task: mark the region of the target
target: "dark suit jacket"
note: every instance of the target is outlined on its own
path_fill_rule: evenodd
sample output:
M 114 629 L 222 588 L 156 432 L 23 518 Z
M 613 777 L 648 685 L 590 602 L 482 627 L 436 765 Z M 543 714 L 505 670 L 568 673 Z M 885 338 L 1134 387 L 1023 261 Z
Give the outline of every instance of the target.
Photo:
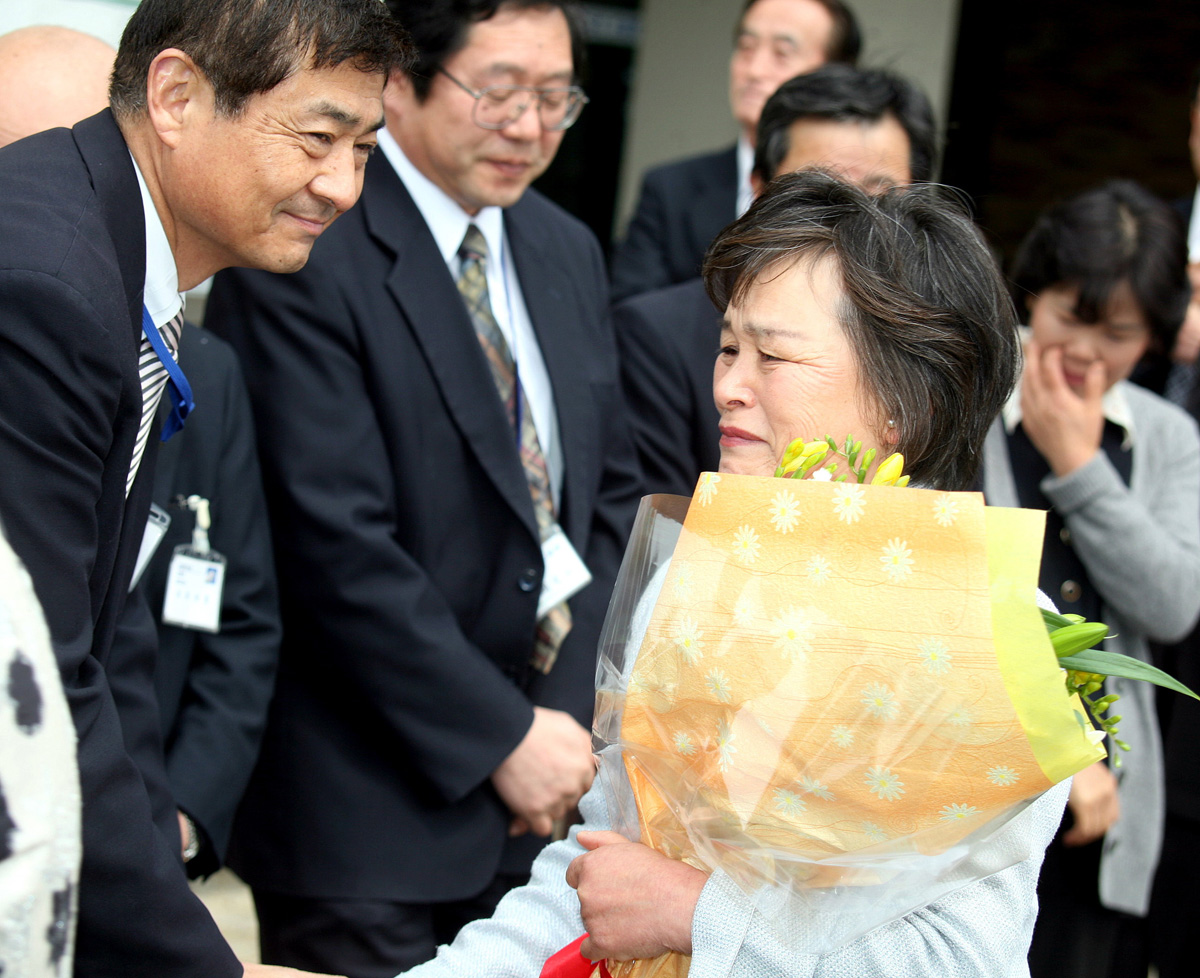
M 0 182 L 5 199 L 0 228 L 0 506 L 12 546 L 28 568 L 45 613 L 79 739 L 78 754 L 83 805 L 83 856 L 76 958 L 77 973 L 89 975 L 240 975 L 240 968 L 204 908 L 188 889 L 175 851 L 153 826 L 146 788 L 122 744 L 122 732 L 107 680 L 112 639 L 144 528 L 154 467 L 154 434 L 128 501 L 124 489 L 142 409 L 137 365 L 145 255 L 143 214 L 136 176 L 120 132 L 107 111 L 68 130 L 55 129 L 0 150 Z
M 663 165 L 646 172 L 636 209 L 630 221 L 624 241 L 615 250 L 612 263 L 612 296 L 616 300 L 697 277 L 707 248 L 722 229 L 737 217 L 737 152 L 734 146 L 724 150 Z
M 612 316 L 621 358 L 621 373 L 647 492 L 691 495 L 701 471 L 715 471 L 720 460 L 718 416 L 713 397 L 713 370 L 719 344 L 721 316 L 707 296 L 701 278 L 694 279 L 636 296 L 614 305 Z
M 160 624 L 156 627 L 157 660 L 153 677 L 154 711 L 160 721 L 173 820 L 176 806 L 192 817 L 204 841 L 199 854 L 186 868 L 190 877 L 214 872 L 224 859 L 234 814 L 256 759 L 273 687 L 281 631 L 273 559 L 248 395 L 237 358 L 230 346 L 209 332 L 187 324 L 181 337 L 180 359 L 199 405 L 184 429 L 160 448 L 152 499 L 172 517 L 170 525 L 136 592 L 145 596 L 155 621 L 160 618 L 171 559 L 177 545 L 191 544 L 197 515 L 177 500 L 196 493 L 211 502 L 210 545 L 227 560 L 219 634 Z M 117 705 L 125 717 L 123 695 Z
M 499 867 L 509 818 L 488 777 L 525 735 L 535 704 L 562 709 L 590 725 L 597 638 L 641 486 L 622 404 L 601 253 L 590 231 L 532 190 L 507 212 L 506 223 L 514 264 L 555 392 L 565 467 L 560 523 L 595 575 L 594 583 L 570 601 L 575 624 L 550 675 L 530 677 L 528 666 L 543 566 L 536 520 L 514 438 L 463 302 L 418 210 L 382 153 L 367 164 L 362 201 L 319 239 L 307 267 L 293 277 L 232 270 L 217 277 L 205 321 L 238 347 L 253 399 L 277 556 L 284 630 L 277 687 L 260 760 L 238 818 L 228 861 L 252 886 L 280 893 L 338 898 L 368 897 L 409 902 L 455 900 L 482 891 Z

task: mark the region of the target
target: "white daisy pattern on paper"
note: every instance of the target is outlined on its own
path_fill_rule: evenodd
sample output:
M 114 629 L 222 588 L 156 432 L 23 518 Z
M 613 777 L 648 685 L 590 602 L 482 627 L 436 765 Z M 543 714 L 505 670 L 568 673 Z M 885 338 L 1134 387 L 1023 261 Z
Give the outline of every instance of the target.
M 882 800 L 891 801 L 897 800 L 905 793 L 904 784 L 890 769 L 882 766 L 873 766 L 868 768 L 864 780 L 871 792 Z
M 887 841 L 887 835 L 878 825 L 872 822 L 862 822 L 862 829 L 871 842 L 876 843 Z
M 833 796 L 826 785 L 822 783 L 817 779 L 809 776 L 803 776 L 799 779 L 798 783 L 802 791 L 811 794 L 824 800 L 832 800 Z
M 798 523 L 801 510 L 799 502 L 791 492 L 783 491 L 776 494 L 769 507 L 771 524 L 781 533 L 786 534 L 795 528 Z
M 854 524 L 862 517 L 865 507 L 864 491 L 858 484 L 843 483 L 836 485 L 833 502 L 834 511 L 838 518 L 848 524 Z
M 872 716 L 887 721 L 894 719 L 897 714 L 899 707 L 894 694 L 886 684 L 878 683 L 872 683 L 863 690 L 861 697 L 861 702 Z
M 991 783 L 998 786 L 1010 786 L 1016 783 L 1020 778 L 1020 774 L 1008 766 L 994 766 L 986 771 L 986 776 Z
M 732 614 L 733 624 L 739 627 L 745 627 L 751 624 L 755 619 L 757 610 L 753 600 L 748 595 L 743 593 L 736 601 Z
M 737 748 L 734 742 L 734 735 L 728 721 L 723 720 L 718 722 L 718 728 L 716 744 L 718 755 L 718 766 L 722 773 L 727 772 L 732 765 L 733 755 L 737 753 Z
M 721 481 L 721 477 L 718 473 L 710 472 L 706 472 L 701 475 L 696 491 L 696 495 L 702 507 L 707 506 L 718 491 L 717 485 Z
M 720 702 L 725 703 L 729 702 L 731 694 L 730 682 L 727 676 L 722 670 L 714 668 L 708 672 L 705 678 L 705 683 L 711 695 Z
M 774 789 L 775 810 L 786 816 L 796 816 L 806 811 L 806 803 L 798 794 L 784 789 Z
M 675 748 L 678 753 L 684 756 L 690 756 L 695 753 L 696 747 L 690 735 L 684 731 L 678 731 L 673 734 L 672 740 Z
M 927 638 L 920 643 L 919 650 L 919 656 L 928 671 L 932 674 L 943 674 L 949 671 L 953 657 L 945 643 L 936 638 Z
M 945 821 L 956 821 L 968 818 L 977 814 L 979 810 L 974 806 L 956 803 L 949 805 L 943 806 L 938 820 Z
M 689 665 L 694 664 L 703 656 L 703 633 L 698 627 L 697 623 L 690 618 L 685 617 L 676 622 L 674 636 L 675 648 L 684 658 Z
M 785 657 L 793 661 L 802 661 L 812 649 L 813 623 L 803 610 L 793 607 L 788 607 L 772 623 L 772 628 L 775 635 L 775 647 L 780 650 Z
M 854 734 L 846 725 L 835 725 L 832 730 L 830 736 L 833 741 L 838 747 L 847 748 L 853 745 L 854 741 Z
M 958 501 L 952 496 L 948 494 L 941 494 L 934 502 L 933 507 L 934 519 L 941 526 L 950 526 L 956 521 L 958 513 Z
M 742 525 L 734 534 L 733 552 L 734 556 L 745 564 L 752 564 L 757 560 L 761 545 L 757 531 L 751 525 Z
M 685 565 L 680 567 L 674 578 L 673 585 L 673 589 L 676 597 L 685 602 L 690 600 L 694 581 L 692 570 L 689 566 Z
M 809 559 L 806 565 L 806 572 L 809 580 L 815 584 L 820 585 L 825 583 L 829 580 L 832 568 L 830 562 L 824 557 L 820 555 L 815 555 Z
M 903 583 L 912 573 L 912 550 L 907 546 L 907 542 L 898 538 L 893 538 L 887 542 L 879 559 L 883 567 L 885 573 L 893 583 Z
M 953 726 L 960 727 L 968 727 L 973 721 L 974 717 L 970 710 L 965 707 L 961 706 L 951 711 L 947 717 L 946 722 Z

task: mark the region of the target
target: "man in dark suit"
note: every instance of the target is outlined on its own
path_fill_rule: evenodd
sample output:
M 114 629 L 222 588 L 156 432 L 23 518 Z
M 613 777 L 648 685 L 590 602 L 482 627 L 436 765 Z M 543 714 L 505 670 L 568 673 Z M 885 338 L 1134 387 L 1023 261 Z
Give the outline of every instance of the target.
M 755 152 L 754 177 L 756 193 L 770 178 L 812 165 L 826 167 L 874 192 L 930 177 L 934 148 L 934 124 L 930 102 L 913 84 L 891 73 L 831 64 L 785 82 L 763 107 Z M 613 307 L 613 320 L 620 350 L 622 375 L 647 491 L 691 495 L 700 471 L 716 471 L 720 454 L 717 410 L 712 397 L 712 381 L 721 321 L 704 290 L 702 280 L 697 278 L 630 298 Z
M 302 265 L 316 236 L 355 200 L 380 113 L 383 78 L 406 57 L 403 36 L 372 2 L 273 0 L 251 6 L 231 0 L 198 6 L 187 0 L 142 0 L 118 50 L 108 109 L 75 126 L 33 136 L 0 150 L 0 182 L 6 203 L 0 225 L 0 506 L 11 543 L 28 568 L 44 610 L 77 731 L 83 830 L 75 967 L 78 975 L 235 976 L 244 971 L 187 885 L 172 838 L 154 829 L 146 786 L 126 751 L 106 672 L 119 666 L 109 653 L 145 527 L 153 472 L 156 405 L 169 379 L 184 413 L 187 385 L 172 354 L 183 290 L 233 261 L 290 271 Z
M 158 626 L 153 684 L 173 811 L 180 822 L 181 848 L 189 878 L 208 876 L 222 865 L 235 811 L 255 763 L 273 688 L 281 630 L 273 558 L 249 401 L 238 360 L 229 345 L 207 331 L 186 323 L 181 337 L 180 356 L 196 399 L 204 408 L 190 418 L 186 427 L 159 449 L 152 500 L 170 516 L 170 523 L 140 582 Z M 217 631 L 160 621 L 176 546 L 192 547 L 199 528 L 207 546 L 225 561 Z
M 544 0 L 414 2 L 391 4 L 416 41 L 419 63 L 388 86 L 380 152 L 368 163 L 362 205 L 319 243 L 298 277 L 229 271 L 216 280 L 205 320 L 239 347 L 254 404 L 276 549 L 284 628 L 278 682 L 259 763 L 236 822 L 229 862 L 254 888 L 265 960 L 385 977 L 427 958 L 466 921 L 488 914 L 505 889 L 527 877 L 533 855 L 591 781 L 590 735 L 597 639 L 641 485 L 623 410 L 601 251 L 585 227 L 527 186 L 547 167 L 583 101 L 574 85 L 578 40 L 568 5 Z M 577 592 L 570 552 L 582 559 L 593 580 Z M 549 630 L 564 610 L 571 624 L 559 646 Z
M 855 15 L 842 0 L 746 0 L 734 33 L 734 49 L 730 64 L 730 103 L 740 134 L 735 146 L 655 167 L 645 173 L 638 203 L 612 261 L 612 293 L 615 300 L 698 277 L 705 250 L 719 231 L 746 210 L 753 198 L 751 176 L 756 130 L 764 102 L 785 80 L 829 62 L 856 63 L 862 42 Z

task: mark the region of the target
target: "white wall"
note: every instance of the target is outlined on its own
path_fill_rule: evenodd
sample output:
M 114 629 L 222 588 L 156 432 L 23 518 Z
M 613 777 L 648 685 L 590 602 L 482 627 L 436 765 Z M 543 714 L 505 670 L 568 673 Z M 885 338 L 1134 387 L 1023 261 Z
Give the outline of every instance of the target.
M 744 0 L 641 0 L 641 36 L 636 54 L 627 139 L 622 168 L 618 224 L 622 227 L 636 199 L 641 173 L 652 164 L 727 145 L 737 137 L 728 102 L 728 69 L 734 25 Z M 864 32 L 863 65 L 897 71 L 919 84 L 932 99 L 940 126 L 946 116 L 960 0 L 850 0 Z
M 68 26 L 97 37 L 116 47 L 127 22 L 139 0 L 0 0 L 0 35 L 21 27 L 41 24 Z

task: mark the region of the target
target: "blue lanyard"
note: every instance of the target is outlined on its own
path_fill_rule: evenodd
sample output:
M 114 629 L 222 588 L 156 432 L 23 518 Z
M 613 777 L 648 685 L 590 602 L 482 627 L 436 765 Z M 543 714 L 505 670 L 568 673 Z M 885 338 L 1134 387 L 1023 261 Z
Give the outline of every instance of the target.
M 167 389 L 172 403 L 172 409 L 163 426 L 161 439 L 164 443 L 175 433 L 182 429 L 185 420 L 194 408 L 195 404 L 191 388 L 183 372 L 167 348 L 145 305 L 143 305 L 143 327 L 146 337 L 168 373 Z

